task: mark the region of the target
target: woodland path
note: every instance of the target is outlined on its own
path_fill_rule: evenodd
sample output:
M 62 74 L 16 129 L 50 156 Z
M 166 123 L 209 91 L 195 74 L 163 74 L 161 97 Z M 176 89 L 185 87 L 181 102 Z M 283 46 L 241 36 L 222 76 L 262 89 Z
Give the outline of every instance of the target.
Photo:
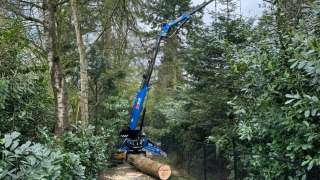
M 99 176 L 99 180 L 154 180 L 156 179 L 151 177 L 147 175 L 146 175 L 141 172 L 137 170 L 132 166 L 128 164 L 125 163 L 117 166 L 111 169 L 106 171 L 101 175 Z

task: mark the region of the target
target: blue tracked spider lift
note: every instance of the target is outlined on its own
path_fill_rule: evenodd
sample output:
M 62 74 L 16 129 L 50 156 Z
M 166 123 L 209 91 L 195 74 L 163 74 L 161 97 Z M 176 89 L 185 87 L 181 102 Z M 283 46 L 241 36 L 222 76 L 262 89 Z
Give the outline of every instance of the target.
M 193 10 L 185 13 L 176 19 L 167 23 L 163 24 L 162 29 L 157 39 L 154 53 L 152 59 L 148 62 L 148 66 L 143 76 L 143 80 L 135 98 L 131 112 L 131 118 L 130 123 L 127 129 L 121 131 L 120 135 L 124 140 L 119 150 L 119 152 L 127 154 L 131 153 L 133 154 L 144 153 L 148 152 L 154 155 L 166 156 L 166 153 L 163 151 L 156 145 L 150 141 L 142 131 L 145 113 L 147 108 L 143 107 L 147 95 L 150 88 L 150 81 L 158 53 L 160 48 L 160 44 L 162 40 L 165 40 L 175 34 L 184 23 L 189 20 L 192 15 L 202 9 L 215 0 L 209 0 L 211 1 L 205 2 Z M 177 27 L 175 31 L 169 36 L 169 32 L 175 27 Z M 140 120 L 140 127 L 137 126 Z

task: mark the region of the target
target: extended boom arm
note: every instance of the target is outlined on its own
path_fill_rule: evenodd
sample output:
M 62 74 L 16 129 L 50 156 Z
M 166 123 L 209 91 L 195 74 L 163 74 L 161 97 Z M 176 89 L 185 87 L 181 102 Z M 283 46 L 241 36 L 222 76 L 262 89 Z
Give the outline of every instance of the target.
M 140 88 L 134 100 L 134 101 L 131 113 L 131 118 L 129 126 L 127 130 L 125 130 L 121 133 L 122 137 L 126 137 L 124 144 L 121 149 L 123 151 L 131 151 L 136 152 L 137 150 L 142 151 L 149 151 L 154 154 L 158 154 L 159 155 L 164 153 L 146 138 L 142 133 L 142 124 L 140 128 L 141 129 L 137 129 L 138 123 L 141 118 L 143 125 L 143 121 L 145 110 L 143 106 L 145 99 L 150 88 L 150 81 L 156 60 L 160 48 L 160 44 L 162 40 L 167 38 L 169 33 L 172 28 L 176 26 L 180 26 L 190 19 L 191 15 L 201 10 L 210 3 L 215 0 L 209 0 L 211 1 L 205 2 L 196 8 L 189 12 L 186 12 L 176 19 L 167 23 L 163 24 L 161 32 L 157 39 L 154 53 L 152 59 L 148 62 L 148 66 L 143 76 L 143 80 Z
M 160 47 L 161 40 L 165 39 L 168 35 L 169 32 L 171 28 L 180 24 L 184 23 L 190 19 L 191 15 L 199 11 L 209 4 L 210 3 L 214 1 L 212 0 L 209 1 L 204 3 L 199 6 L 193 10 L 189 12 L 186 12 L 176 19 L 168 23 L 163 24 L 162 29 L 160 35 L 157 39 L 157 40 L 154 53 L 152 58 L 150 62 L 149 60 L 148 67 L 143 76 L 143 80 L 139 91 L 134 101 L 134 104 L 132 108 L 131 115 L 131 119 L 129 127 L 131 129 L 136 129 L 139 120 L 142 112 L 143 110 L 143 103 L 149 89 L 149 85 L 152 74 L 156 60 Z

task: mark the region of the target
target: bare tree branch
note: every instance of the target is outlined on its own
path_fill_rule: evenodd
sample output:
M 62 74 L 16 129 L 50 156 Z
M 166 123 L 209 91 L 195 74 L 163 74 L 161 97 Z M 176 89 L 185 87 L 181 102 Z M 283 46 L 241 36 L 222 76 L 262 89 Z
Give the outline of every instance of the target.
M 20 9 L 13 4 L 8 2 L 7 0 L 5 3 L 4 1 L 4 9 L 15 14 L 17 16 L 19 16 L 28 21 L 30 21 L 44 25 L 44 22 L 41 20 L 37 18 L 30 16 L 26 15 L 20 11 L 22 9 Z
M 109 26 L 104 26 L 103 30 L 101 32 L 94 41 L 93 44 L 95 44 L 102 36 L 105 32 L 107 30 L 113 26 L 111 25 Z M 120 3 L 118 2 L 120 2 L 119 0 L 115 6 L 114 4 L 114 6 L 111 13 L 109 17 L 105 19 L 107 19 L 109 21 L 111 20 L 115 13 L 117 8 L 118 8 Z
M 63 0 L 59 2 L 54 6 L 56 7 L 60 6 L 70 1 L 68 0 Z
M 42 9 L 43 11 L 43 7 L 39 5 L 38 4 L 23 0 L 18 0 L 18 2 L 25 4 L 27 4 L 31 6 L 31 7 L 35 7 L 39 9 Z

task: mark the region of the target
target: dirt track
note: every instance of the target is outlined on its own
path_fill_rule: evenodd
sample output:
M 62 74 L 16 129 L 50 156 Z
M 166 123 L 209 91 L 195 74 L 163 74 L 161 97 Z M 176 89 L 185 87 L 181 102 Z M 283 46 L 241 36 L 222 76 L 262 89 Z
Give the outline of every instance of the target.
M 141 172 L 137 170 L 132 166 L 128 164 L 122 164 L 105 172 L 101 175 L 99 176 L 99 180 L 155 180 L 155 179 L 149 176 L 144 174 Z

